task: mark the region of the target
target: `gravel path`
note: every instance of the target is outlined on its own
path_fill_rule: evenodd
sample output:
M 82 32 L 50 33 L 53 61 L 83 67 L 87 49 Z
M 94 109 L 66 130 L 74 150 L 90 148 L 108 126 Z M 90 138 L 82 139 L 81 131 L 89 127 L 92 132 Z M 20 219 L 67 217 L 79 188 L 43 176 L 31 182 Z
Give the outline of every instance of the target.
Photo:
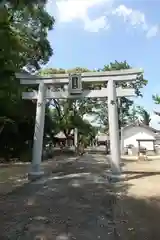
M 99 239 L 104 240 L 115 240 L 120 239 L 116 229 L 116 216 L 115 214 L 116 198 L 111 185 L 107 182 L 105 173 L 106 169 L 105 157 L 97 154 L 95 155 L 85 155 L 79 159 L 79 160 L 62 164 L 57 173 L 53 173 L 47 178 L 42 179 L 36 182 L 28 183 L 8 194 L 0 199 L 0 240 L 7 239 L 15 240 L 19 239 L 26 240 L 38 239 L 45 240 L 65 240 L 69 239 L 86 240 L 95 240 Z

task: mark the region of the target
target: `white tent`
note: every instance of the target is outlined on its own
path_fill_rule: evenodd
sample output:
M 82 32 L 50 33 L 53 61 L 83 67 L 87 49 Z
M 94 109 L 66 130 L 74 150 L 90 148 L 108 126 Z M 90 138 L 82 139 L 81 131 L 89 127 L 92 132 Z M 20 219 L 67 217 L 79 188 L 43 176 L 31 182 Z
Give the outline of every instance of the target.
M 109 140 L 109 136 L 106 135 L 108 134 L 101 133 L 97 135 L 96 138 L 98 142 L 103 142 Z
M 61 139 L 66 139 L 66 137 L 64 133 L 62 132 L 60 132 L 53 137 Z

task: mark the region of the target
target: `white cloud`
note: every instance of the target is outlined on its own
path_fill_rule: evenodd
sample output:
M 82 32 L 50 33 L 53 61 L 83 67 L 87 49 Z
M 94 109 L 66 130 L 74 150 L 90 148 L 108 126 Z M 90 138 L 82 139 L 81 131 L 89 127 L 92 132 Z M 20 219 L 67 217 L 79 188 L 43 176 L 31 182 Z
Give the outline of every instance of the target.
M 97 32 L 102 29 L 108 30 L 112 21 L 111 17 L 118 17 L 123 19 L 125 23 L 129 25 L 134 28 L 139 28 L 145 32 L 147 38 L 155 37 L 159 32 L 159 25 L 153 25 L 149 24 L 144 13 L 138 10 L 133 9 L 128 7 L 124 5 L 120 5 L 115 8 L 116 0 L 55 0 L 48 0 L 47 7 L 46 5 L 47 10 L 51 15 L 55 15 L 55 7 L 57 11 L 58 22 L 61 23 L 71 22 L 75 20 L 78 20 L 82 22 L 86 31 Z M 97 9 L 101 9 L 101 16 L 92 19 L 89 15 L 89 9 Z
M 152 26 L 148 31 L 146 35 L 148 39 L 149 38 L 154 37 L 159 33 L 160 29 L 158 25 L 154 25 L 156 26 Z
M 86 18 L 88 18 L 88 9 L 92 7 L 100 4 L 104 2 L 106 0 L 89 0 L 91 1 L 85 0 L 60 0 L 62 1 L 57 1 L 57 3 L 56 4 L 59 11 L 60 19 L 61 22 L 65 22 L 74 20 L 75 19 L 81 19 L 85 21 Z
M 62 1 L 57 1 L 56 3 L 59 13 L 59 21 L 62 22 L 70 22 L 74 20 L 81 20 L 84 24 L 84 29 L 88 31 L 94 32 L 98 32 L 100 29 L 104 29 L 109 27 L 109 25 L 105 16 L 101 16 L 97 18 L 93 19 L 90 19 L 88 12 L 89 9 L 95 7 L 100 6 L 105 3 L 110 2 L 112 1 L 110 0 L 66 0 L 60 0 Z
M 141 11 L 134 10 L 123 5 L 118 6 L 117 8 L 112 11 L 113 15 L 116 15 L 123 18 L 126 23 L 128 22 L 129 23 L 134 27 L 137 27 L 138 25 L 143 26 L 141 27 L 145 29 L 147 28 L 146 23 L 145 17 L 144 13 L 139 12 Z
M 125 23 L 129 23 L 132 27 L 137 28 L 139 27 L 140 28 L 146 33 L 146 37 L 149 38 L 153 37 L 157 35 L 159 31 L 159 29 L 157 25 L 152 25 L 150 26 L 147 22 L 146 17 L 144 13 L 138 10 L 133 10 L 132 8 L 128 8 L 124 5 L 119 5 L 117 8 L 112 11 L 112 14 L 123 18 Z
M 101 29 L 108 29 L 110 26 L 108 22 L 107 24 L 107 20 L 105 16 L 102 16 L 94 20 L 86 19 L 84 27 L 86 31 L 87 30 L 91 32 L 97 32 Z

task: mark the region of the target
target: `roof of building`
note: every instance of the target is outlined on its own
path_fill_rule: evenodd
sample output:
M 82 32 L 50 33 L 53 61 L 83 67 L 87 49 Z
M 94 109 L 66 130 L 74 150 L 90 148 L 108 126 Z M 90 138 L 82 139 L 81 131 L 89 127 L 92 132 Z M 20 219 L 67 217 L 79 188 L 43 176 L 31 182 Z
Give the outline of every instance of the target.
M 150 138 L 146 139 L 136 139 L 136 141 L 143 142 L 155 141 L 157 139 L 153 138 L 148 139 Z
M 160 133 L 160 130 L 158 130 L 150 126 L 146 125 L 142 123 L 138 123 L 140 122 L 136 123 L 132 123 L 123 127 L 122 130 L 123 131 L 127 129 L 127 128 L 139 126 L 140 127 L 145 128 L 155 133 Z

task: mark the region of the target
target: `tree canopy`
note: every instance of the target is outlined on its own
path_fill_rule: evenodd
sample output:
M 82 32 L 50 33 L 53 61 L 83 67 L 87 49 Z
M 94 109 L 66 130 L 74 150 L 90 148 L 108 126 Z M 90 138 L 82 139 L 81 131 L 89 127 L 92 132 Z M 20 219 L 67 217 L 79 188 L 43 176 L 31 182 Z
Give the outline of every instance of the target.
M 130 111 L 133 106 L 134 103 L 133 100 L 129 99 L 125 97 L 120 97 L 122 98 L 117 99 L 118 112 L 119 120 L 119 128 L 120 128 L 130 122 L 131 115 L 131 111 Z M 99 100 L 99 106 L 96 106 L 96 107 L 98 114 L 97 120 L 103 125 L 105 126 L 106 130 L 108 130 L 108 114 L 107 99 Z M 141 89 L 147 84 L 147 80 L 144 79 L 142 74 L 140 74 L 135 82 L 129 83 L 120 83 L 118 84 L 117 82 L 117 86 L 119 86 L 130 88 L 130 87 L 135 89 L 135 91 L 136 95 L 142 97 Z M 125 69 L 129 69 L 132 67 L 125 61 L 121 61 L 123 62 L 114 61 L 116 62 L 111 62 L 110 64 L 106 65 L 101 69 L 98 70 L 100 71 L 108 71 Z
M 33 102 L 27 101 L 22 101 L 21 94 L 24 87 L 20 86 L 19 82 L 15 77 L 15 73 L 21 71 L 24 66 L 27 66 L 35 69 L 39 69 L 41 64 L 42 65 L 46 64 L 53 52 L 53 51 L 47 38 L 48 31 L 52 29 L 54 25 L 54 18 L 49 15 L 45 10 L 45 1 L 22 1 L 1 1 L 0 6 L 0 49 L 1 47 L 0 55 L 0 80 L 1 78 L 0 85 L 0 150 L 1 154 L 9 155 L 12 150 L 19 151 L 25 147 L 28 140 L 32 139 L 34 127 L 35 105 Z
M 38 70 L 40 75 L 45 76 L 57 73 L 74 72 L 87 72 L 93 70 L 79 67 L 72 69 L 42 69 L 52 55 L 53 51 L 47 38 L 48 31 L 53 29 L 55 21 L 45 10 L 45 0 L 24 0 L 20 1 L 12 0 L 8 0 L 0 2 L 0 49 L 1 47 L 0 56 L 0 131 L 0 154 L 8 160 L 11 156 L 18 156 L 27 149 L 31 149 L 34 130 L 34 126 L 36 107 L 36 103 L 33 101 L 21 100 L 22 91 L 29 89 L 28 87 L 20 86 L 19 82 L 15 77 L 15 72 L 21 72 L 25 66 L 30 72 Z M 61 100 L 53 99 L 52 101 L 48 101 L 46 107 L 45 120 L 44 139 L 48 136 L 52 139 L 54 135 L 60 131 L 63 131 L 67 138 L 74 128 L 78 128 L 80 136 L 85 136 L 88 142 L 97 135 L 97 128 L 93 127 L 90 122 L 86 120 L 86 115 L 92 115 L 108 130 L 108 122 L 107 99 L 93 99 Z M 119 116 L 120 126 L 126 123 L 129 113 L 129 108 L 133 105 L 133 101 L 123 98 L 119 101 Z M 125 69 L 130 67 L 126 61 L 122 62 L 114 62 L 106 65 L 97 71 L 105 71 Z M 140 89 L 148 82 L 140 75 L 135 83 L 130 84 L 130 87 L 134 87 L 137 95 L 141 95 Z M 93 87 L 93 84 L 83 84 L 83 88 L 89 89 L 97 87 L 99 88 L 103 86 L 99 84 Z
M 160 97 L 157 93 L 156 95 L 153 95 L 152 97 L 155 104 L 159 105 L 160 103 Z M 154 113 L 159 116 L 160 116 L 160 112 L 158 111 L 154 111 Z

